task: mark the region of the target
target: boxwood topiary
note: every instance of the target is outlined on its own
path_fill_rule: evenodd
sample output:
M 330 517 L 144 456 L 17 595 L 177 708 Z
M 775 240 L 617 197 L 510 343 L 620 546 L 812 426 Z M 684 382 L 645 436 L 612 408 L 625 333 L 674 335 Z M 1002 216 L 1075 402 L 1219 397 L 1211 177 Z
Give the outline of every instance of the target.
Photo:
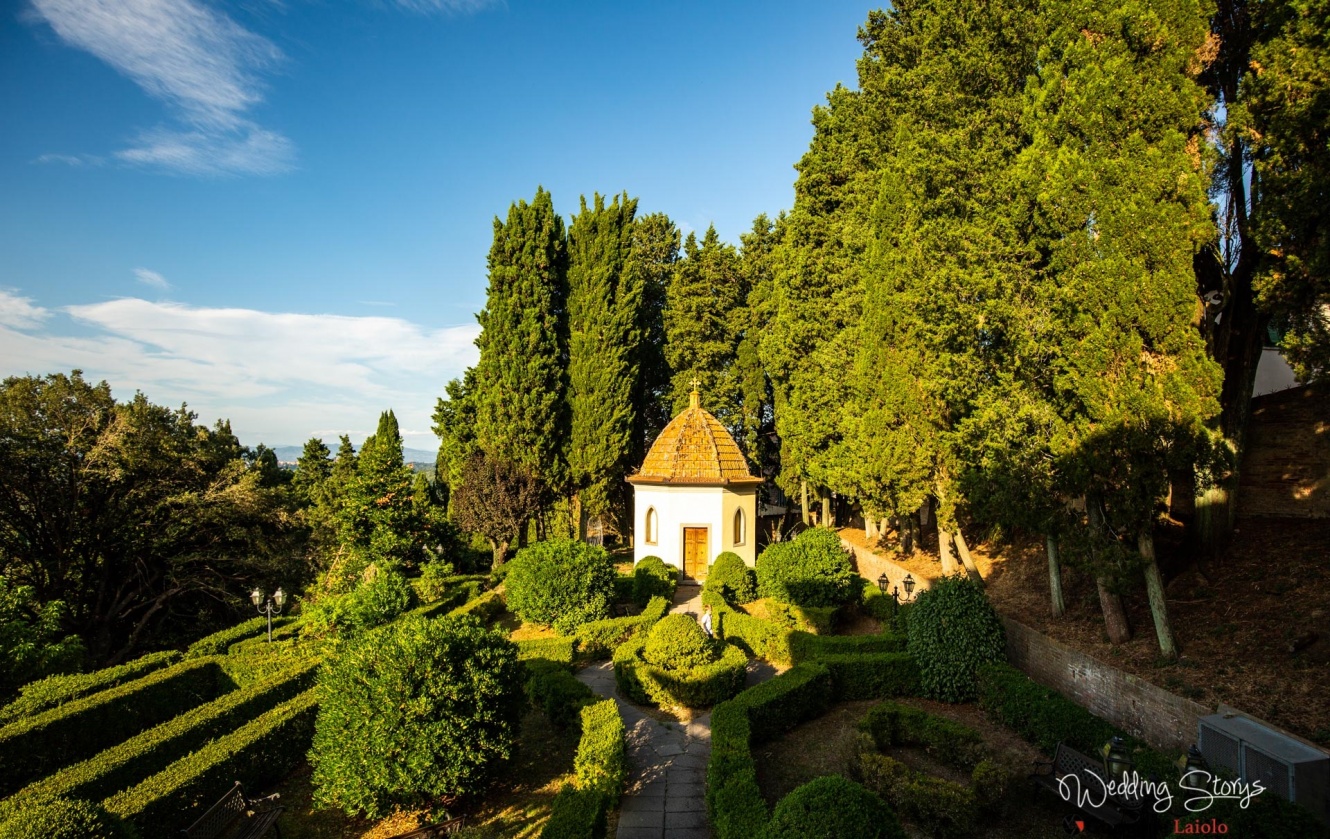
M 567 538 L 535 543 L 524 549 L 509 563 L 505 582 L 507 607 L 525 621 L 554 627 L 560 634 L 569 635 L 582 623 L 609 618 L 615 594 L 615 571 L 608 554 L 601 548 Z
M 738 554 L 728 551 L 720 554 L 708 572 L 704 590 L 717 592 L 730 605 L 741 605 L 755 600 L 757 596 L 756 576 L 754 570 L 749 567 Z
M 717 660 L 720 654 L 719 645 L 703 631 L 700 625 L 691 616 L 683 614 L 665 615 L 650 631 L 643 654 L 644 659 L 655 666 L 669 670 L 685 670 L 707 665 Z
M 468 616 L 429 619 L 411 615 L 347 644 L 320 676 L 321 698 L 311 757 L 316 802 L 377 819 L 394 806 L 415 806 L 445 796 L 481 793 L 515 750 L 526 672 L 511 641 Z
M 905 839 L 905 834 L 894 812 L 881 798 L 862 786 L 843 777 L 834 775 L 818 778 L 796 789 L 780 801 L 775 808 L 766 836 L 771 839 Z
M 636 565 L 633 572 L 632 600 L 639 607 L 645 607 L 653 597 L 661 597 L 667 600 L 672 600 L 677 580 L 677 569 L 666 564 L 659 556 L 648 556 Z
M 977 691 L 977 671 L 982 665 L 1005 661 L 1005 640 L 1001 621 L 980 587 L 963 575 L 942 577 L 920 595 L 909 612 L 907 648 L 918 664 L 923 692 L 928 697 L 949 703 L 975 700 Z
M 801 533 L 792 541 L 774 543 L 766 548 L 757 560 L 757 577 L 760 595 L 786 603 L 805 606 L 839 606 L 858 602 L 862 592 L 862 584 L 837 534 L 825 528 L 812 528 Z
M 0 825 L 0 839 L 32 839 L 37 836 L 46 839 L 129 839 L 133 834 L 119 819 L 111 815 L 100 805 L 84 800 L 53 796 L 25 802 L 25 806 L 17 811 Z

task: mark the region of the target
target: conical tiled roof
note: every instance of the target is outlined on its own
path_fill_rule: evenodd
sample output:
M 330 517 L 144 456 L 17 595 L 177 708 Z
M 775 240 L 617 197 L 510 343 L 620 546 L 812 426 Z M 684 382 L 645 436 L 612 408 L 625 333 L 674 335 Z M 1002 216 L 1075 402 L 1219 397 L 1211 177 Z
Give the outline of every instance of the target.
M 751 475 L 742 452 L 730 434 L 714 416 L 700 407 L 700 395 L 695 388 L 690 395 L 690 406 L 671 421 L 656 439 L 637 474 L 627 478 L 628 482 L 635 484 L 748 485 L 761 484 L 763 479 Z

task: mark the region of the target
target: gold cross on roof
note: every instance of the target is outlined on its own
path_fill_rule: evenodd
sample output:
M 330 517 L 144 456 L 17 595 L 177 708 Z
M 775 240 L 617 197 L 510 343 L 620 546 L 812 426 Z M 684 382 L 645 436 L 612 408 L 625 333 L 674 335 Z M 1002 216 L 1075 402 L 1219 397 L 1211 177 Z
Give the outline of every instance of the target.
M 698 390 L 700 383 L 700 381 L 695 375 L 691 381 L 691 385 L 693 390 Z

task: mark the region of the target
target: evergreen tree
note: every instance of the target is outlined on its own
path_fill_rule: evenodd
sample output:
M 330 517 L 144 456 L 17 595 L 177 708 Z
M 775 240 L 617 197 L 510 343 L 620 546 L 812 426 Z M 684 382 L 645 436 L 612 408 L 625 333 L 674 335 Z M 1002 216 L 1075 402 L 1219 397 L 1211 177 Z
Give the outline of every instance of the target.
M 683 258 L 677 263 L 668 291 L 664 321 L 666 340 L 666 358 L 672 370 L 670 401 L 673 414 L 686 409 L 694 378 L 700 383 L 703 405 L 733 434 L 743 433 L 742 396 L 736 360 L 747 290 L 738 252 L 732 246 L 721 242 L 713 226 L 708 228 L 700 244 L 691 232 L 685 241 Z
M 760 474 L 766 466 L 775 462 L 777 453 L 767 441 L 767 435 L 774 430 L 774 391 L 760 354 L 761 339 L 772 318 L 771 304 L 774 266 L 778 247 L 785 228 L 785 217 L 783 212 L 774 224 L 764 213 L 755 218 L 751 231 L 741 235 L 741 267 L 748 292 L 747 305 L 736 310 L 737 330 L 741 337 L 734 356 L 742 401 L 743 434 L 736 439 Z
M 631 251 L 636 201 L 624 194 L 607 207 L 598 193 L 591 208 L 582 197 L 580 213 L 573 219 L 569 232 L 568 305 L 568 399 L 572 424 L 566 454 L 571 484 L 575 491 L 574 515 L 578 538 L 585 538 L 587 519 L 623 509 L 625 500 L 624 478 L 629 468 L 635 417 L 634 390 L 639 380 L 639 319 L 643 301 L 643 273 L 624 270 Z
M 643 461 L 650 446 L 672 417 L 670 399 L 671 370 L 666 355 L 666 336 L 664 318 L 668 288 L 679 256 L 680 232 L 668 216 L 661 212 L 636 218 L 633 229 L 631 251 L 624 271 L 642 286 L 642 302 L 639 309 L 638 326 L 639 336 L 637 366 L 638 374 L 633 396 L 634 416 L 633 447 L 629 460 L 636 466 Z
M 488 259 L 489 282 L 486 307 L 478 316 L 482 331 L 476 342 L 481 353 L 474 380 L 475 432 L 478 446 L 491 456 L 520 464 L 557 490 L 563 486 L 566 475 L 565 451 L 568 428 L 566 392 L 567 342 L 567 246 L 562 219 L 555 213 L 550 194 L 541 188 L 530 204 L 522 200 L 511 205 L 506 222 L 494 219 L 494 239 Z
M 453 496 L 461 482 L 465 463 L 477 450 L 475 428 L 476 412 L 473 398 L 476 386 L 475 368 L 467 368 L 462 379 L 453 379 L 446 386 L 447 399 L 438 398 L 433 416 L 433 430 L 440 439 L 440 446 L 436 461 L 436 479 L 445 493 L 447 507 L 451 509 Z
M 398 424 L 393 411 L 382 412 L 375 434 L 367 438 L 359 453 L 355 475 L 347 481 L 335 515 L 341 546 L 361 558 L 360 567 L 375 562 L 390 566 L 419 561 L 422 529 L 412 502 L 412 469 L 403 463 L 403 447 Z
M 315 493 L 331 475 L 332 471 L 331 453 L 324 441 L 316 436 L 307 441 L 297 462 L 292 484 L 298 495 L 308 503 L 313 502 Z

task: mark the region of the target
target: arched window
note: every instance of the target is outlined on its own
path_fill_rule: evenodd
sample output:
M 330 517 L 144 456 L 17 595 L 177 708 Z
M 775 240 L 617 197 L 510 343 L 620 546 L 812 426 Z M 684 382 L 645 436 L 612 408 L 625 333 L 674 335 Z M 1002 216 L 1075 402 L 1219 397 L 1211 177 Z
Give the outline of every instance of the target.
M 741 508 L 736 510 L 733 522 L 733 542 L 736 547 L 744 544 L 746 535 L 745 530 L 745 521 L 744 512 Z
M 657 543 L 658 533 L 657 513 L 653 507 L 648 509 L 645 520 L 645 543 L 653 545 Z

